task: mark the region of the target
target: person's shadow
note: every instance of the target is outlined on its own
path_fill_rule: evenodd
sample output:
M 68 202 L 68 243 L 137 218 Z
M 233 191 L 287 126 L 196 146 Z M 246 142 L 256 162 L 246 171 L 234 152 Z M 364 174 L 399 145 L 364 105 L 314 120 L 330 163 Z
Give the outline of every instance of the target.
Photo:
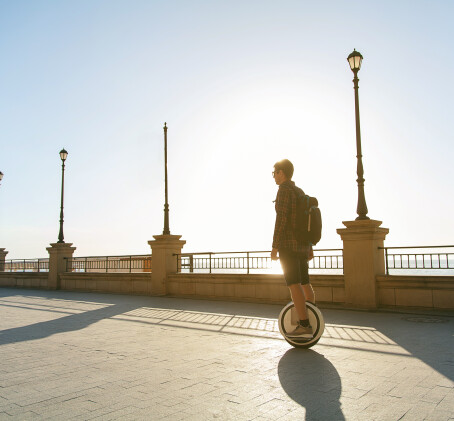
M 279 380 L 284 390 L 289 397 L 306 409 L 306 421 L 313 420 L 322 420 L 339 421 L 346 420 L 341 409 L 340 398 L 342 387 L 339 375 L 332 363 L 323 356 L 312 350 L 297 349 L 293 348 L 286 352 L 279 362 L 278 369 Z

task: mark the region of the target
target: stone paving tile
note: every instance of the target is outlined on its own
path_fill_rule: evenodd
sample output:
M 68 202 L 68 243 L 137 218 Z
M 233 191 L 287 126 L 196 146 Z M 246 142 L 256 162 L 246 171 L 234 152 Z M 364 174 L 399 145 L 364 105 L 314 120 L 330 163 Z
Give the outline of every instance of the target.
M 438 405 L 449 393 L 452 389 L 453 388 L 436 386 L 433 388 L 428 390 L 426 394 L 420 399 L 425 402 L 429 402 L 434 403 Z
M 454 388 L 451 388 L 451 389 L 437 406 L 437 409 L 444 411 L 449 412 L 454 415 Z
M 294 350 L 281 338 L 277 330 L 276 318 L 280 310 L 278 306 L 116 295 L 0 289 L 0 419 L 151 420 L 330 420 L 448 420 L 454 418 L 453 318 L 446 316 L 447 323 L 431 325 L 407 322 L 402 314 L 360 312 L 341 310 L 323 310 L 327 325 L 326 336 L 311 350 Z

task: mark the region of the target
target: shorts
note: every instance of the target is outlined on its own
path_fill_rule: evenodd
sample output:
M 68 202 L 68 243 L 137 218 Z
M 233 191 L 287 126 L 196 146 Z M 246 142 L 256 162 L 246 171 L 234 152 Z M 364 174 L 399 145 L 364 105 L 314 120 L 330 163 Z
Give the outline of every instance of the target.
M 305 285 L 310 283 L 309 278 L 307 257 L 306 253 L 299 253 L 288 250 L 279 250 L 279 256 L 285 279 L 287 286 L 295 284 L 301 284 Z

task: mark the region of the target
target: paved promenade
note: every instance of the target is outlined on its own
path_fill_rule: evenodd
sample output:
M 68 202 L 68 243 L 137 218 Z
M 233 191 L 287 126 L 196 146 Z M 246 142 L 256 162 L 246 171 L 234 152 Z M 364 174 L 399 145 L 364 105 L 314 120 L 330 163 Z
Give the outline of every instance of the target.
M 269 305 L 98 294 L 40 291 L 0 288 L 0 420 L 56 419 L 99 420 L 363 420 L 454 420 L 454 314 L 433 315 L 335 310 L 323 310 L 327 325 L 324 337 L 312 350 L 292 349 L 280 336 L 276 325 L 280 306 Z

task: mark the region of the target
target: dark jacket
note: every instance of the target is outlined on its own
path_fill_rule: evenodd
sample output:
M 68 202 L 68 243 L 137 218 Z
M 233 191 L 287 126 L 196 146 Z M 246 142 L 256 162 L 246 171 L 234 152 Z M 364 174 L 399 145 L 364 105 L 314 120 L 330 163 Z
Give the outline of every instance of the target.
M 293 181 L 287 180 L 279 186 L 275 202 L 276 218 L 272 247 L 281 250 L 287 250 L 300 253 L 308 253 L 310 246 L 298 241 L 295 236 L 295 232 L 297 224 L 296 197 L 304 193 Z

